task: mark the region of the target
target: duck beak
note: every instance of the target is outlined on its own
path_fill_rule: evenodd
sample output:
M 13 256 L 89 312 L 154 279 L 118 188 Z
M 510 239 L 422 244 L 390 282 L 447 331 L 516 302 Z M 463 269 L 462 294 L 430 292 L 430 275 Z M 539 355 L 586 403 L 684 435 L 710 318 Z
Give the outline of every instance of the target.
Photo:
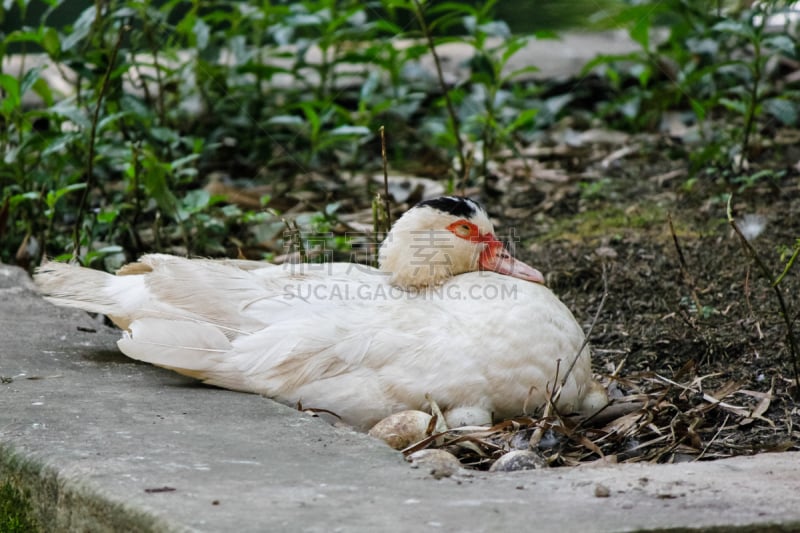
M 546 283 L 543 275 L 540 271 L 525 263 L 512 257 L 499 241 L 495 241 L 500 246 L 489 246 L 486 251 L 490 251 L 494 247 L 495 253 L 482 253 L 479 259 L 479 266 L 481 270 L 493 271 L 502 274 L 542 284 Z

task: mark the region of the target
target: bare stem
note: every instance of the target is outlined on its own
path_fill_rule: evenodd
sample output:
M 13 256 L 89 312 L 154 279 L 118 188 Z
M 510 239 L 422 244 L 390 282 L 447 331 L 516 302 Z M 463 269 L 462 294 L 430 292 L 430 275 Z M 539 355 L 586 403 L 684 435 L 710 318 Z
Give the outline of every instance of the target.
M 761 73 L 761 63 L 760 44 L 757 39 L 754 43 L 755 52 L 755 56 L 753 64 L 753 80 L 750 91 L 745 120 L 739 165 L 739 172 L 743 171 L 747 158 L 750 137 L 758 103 L 758 92 Z
M 603 294 L 597 310 L 583 341 L 577 353 L 567 369 L 561 382 L 561 386 L 563 389 L 567 379 L 584 349 L 587 345 L 591 334 L 601 314 L 608 296 L 608 280 L 606 263 L 603 261 L 602 267 Z
M 681 247 L 672 221 L 671 214 L 668 214 L 668 222 L 674 245 L 678 255 L 680 267 L 684 280 L 688 286 L 694 303 L 698 314 L 702 314 L 702 306 L 697 293 L 696 286 L 693 278 L 689 273 L 683 252 Z
M 445 98 L 447 108 L 457 146 L 459 162 L 462 170 L 466 168 L 466 164 L 463 143 L 460 136 L 460 124 L 451 99 L 448 87 L 445 81 L 440 59 L 437 53 L 434 40 L 430 29 L 425 20 L 422 8 L 419 0 L 414 0 L 415 10 L 415 15 L 426 38 L 435 63 L 438 79 Z
M 383 125 L 380 127 L 381 147 L 381 151 L 384 179 L 384 200 L 386 215 L 386 226 L 384 230 L 387 234 L 391 226 L 391 214 L 388 184 L 388 167 L 386 151 L 385 129 Z
M 81 200 L 77 214 L 73 231 L 73 260 L 77 259 L 80 249 L 80 234 L 81 226 L 89 195 L 94 185 L 94 168 L 95 146 L 100 113 L 104 96 L 109 84 L 110 76 L 115 64 L 123 39 L 125 33 L 128 29 L 128 25 L 122 24 L 119 29 L 117 39 L 108 62 L 104 76 L 100 86 L 100 90 L 93 114 L 90 133 L 86 185 Z
M 287 230 L 286 234 L 289 241 L 289 246 L 288 253 L 291 253 L 296 245 L 301 263 L 307 263 L 307 253 L 302 238 L 302 234 L 296 220 L 288 220 L 284 217 L 282 220 Z

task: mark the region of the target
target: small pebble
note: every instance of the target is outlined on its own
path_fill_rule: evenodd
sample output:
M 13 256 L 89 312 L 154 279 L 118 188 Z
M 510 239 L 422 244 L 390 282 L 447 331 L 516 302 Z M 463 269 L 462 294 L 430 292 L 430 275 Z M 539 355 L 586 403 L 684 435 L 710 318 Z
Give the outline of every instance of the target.
M 411 462 L 412 468 L 416 468 L 427 469 L 432 476 L 436 479 L 453 476 L 461 470 L 461 464 L 453 454 L 439 449 L 424 449 L 411 454 L 406 459 Z
M 606 498 L 610 496 L 610 489 L 606 486 L 600 483 L 597 483 L 594 488 L 594 496 L 600 498 Z
M 602 246 L 595 249 L 594 252 L 598 257 L 605 259 L 615 259 L 618 257 L 618 253 L 613 248 L 606 246 Z

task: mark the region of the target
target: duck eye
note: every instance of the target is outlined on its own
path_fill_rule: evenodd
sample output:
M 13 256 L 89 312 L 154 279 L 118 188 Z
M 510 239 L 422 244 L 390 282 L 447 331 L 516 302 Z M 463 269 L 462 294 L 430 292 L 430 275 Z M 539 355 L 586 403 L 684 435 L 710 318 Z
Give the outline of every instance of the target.
M 453 231 L 457 236 L 463 238 L 469 238 L 472 232 L 472 228 L 467 224 L 463 223 L 458 225 L 454 227 Z
M 478 229 L 475 225 L 464 219 L 460 219 L 447 226 L 447 230 L 451 231 L 455 235 L 460 238 L 468 240 L 473 240 L 477 239 L 479 234 Z

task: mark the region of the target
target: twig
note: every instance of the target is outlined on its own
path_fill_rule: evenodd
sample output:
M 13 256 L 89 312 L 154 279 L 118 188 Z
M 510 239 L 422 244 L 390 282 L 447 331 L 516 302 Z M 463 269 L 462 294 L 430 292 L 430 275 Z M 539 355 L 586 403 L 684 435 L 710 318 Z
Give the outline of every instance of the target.
M 695 457 L 694 461 L 698 461 L 702 459 L 708 451 L 711 446 L 716 440 L 720 434 L 725 428 L 728 420 L 731 414 L 726 414 L 725 418 L 721 426 L 715 433 L 711 439 L 703 449 L 699 455 Z
M 387 234 L 391 226 L 391 215 L 389 194 L 388 181 L 388 167 L 386 151 L 385 130 L 383 124 L 380 128 L 381 146 L 381 153 L 383 166 L 384 182 L 384 205 L 386 213 L 386 226 L 384 229 Z
M 100 88 L 100 92 L 98 96 L 92 119 L 90 134 L 88 162 L 86 185 L 81 200 L 76 217 L 73 232 L 73 261 L 78 257 L 80 249 L 80 230 L 89 195 L 94 185 L 94 166 L 95 144 L 100 112 L 104 96 L 109 84 L 110 76 L 116 62 L 116 59 L 122 43 L 125 32 L 130 28 L 124 24 L 119 27 L 117 39 L 107 66 Z
M 529 449 L 534 450 L 544 436 L 545 426 L 550 426 L 543 423 L 538 425 L 532 434 L 529 440 Z M 553 401 L 546 402 L 542 416 L 540 420 L 544 421 L 551 417 L 554 406 Z
M 380 193 L 376 193 L 371 205 L 373 218 L 373 231 L 375 243 L 373 263 L 376 268 L 379 264 L 379 252 L 380 244 L 387 234 L 388 230 L 384 229 L 387 227 L 387 215 L 384 202 L 383 201 Z
M 668 212 L 668 223 L 673 241 L 679 260 L 680 269 L 683 276 L 684 280 L 688 287 L 698 315 L 702 313 L 702 306 L 697 293 L 696 284 L 688 270 L 684 255 L 677 236 L 673 223 L 671 215 Z
M 734 231 L 738 236 L 743 246 L 749 253 L 764 276 L 768 281 L 774 292 L 778 301 L 783 319 L 786 326 L 786 334 L 790 350 L 791 359 L 791 363 L 794 375 L 796 388 L 796 394 L 800 394 L 800 372 L 798 369 L 798 348 L 796 339 L 794 334 L 792 320 L 789 314 L 784 298 L 776 280 L 773 277 L 770 270 L 766 265 L 758 253 L 741 231 L 733 218 L 731 206 L 732 198 L 731 194 L 728 199 L 727 208 L 727 219 Z
M 286 226 L 289 238 L 289 253 L 291 253 L 293 246 L 296 244 L 300 259 L 302 263 L 307 263 L 307 254 L 302 241 L 302 234 L 297 224 L 296 220 L 288 220 L 283 218 L 284 225 Z
M 474 160 L 474 150 L 470 150 L 466 159 L 464 169 L 463 176 L 461 182 L 460 193 L 462 197 L 466 197 L 466 187 Z
M 564 375 L 561 385 L 562 389 L 566 383 L 566 381 L 585 347 L 588 345 L 590 336 L 602 312 L 609 293 L 608 288 L 607 270 L 605 261 L 602 261 L 602 268 L 603 294 L 597 310 L 583 341 L 576 355 L 571 362 Z
M 435 65 L 439 82 L 444 94 L 446 104 L 458 150 L 458 157 L 462 169 L 466 169 L 466 163 L 463 144 L 460 135 L 460 125 L 451 100 L 449 90 L 445 81 L 440 59 L 436 51 L 434 40 L 429 28 L 424 18 L 422 8 L 419 0 L 414 0 L 415 9 L 414 13 L 427 40 Z
M 167 91 L 164 89 L 161 71 L 162 67 L 159 63 L 158 54 L 159 48 L 152 35 L 152 28 L 148 26 L 147 30 L 145 33 L 151 47 L 153 58 L 153 62 L 158 90 L 157 95 L 157 105 L 160 124 L 162 126 L 166 126 L 166 114 L 164 96 Z M 142 83 L 146 86 L 146 81 Z M 168 150 L 171 150 L 168 144 Z
M 763 35 L 763 31 L 768 17 L 762 14 L 761 19 L 761 23 L 758 28 L 753 28 L 756 32 L 755 38 L 751 40 L 753 46 L 754 56 L 751 71 L 753 75 L 753 81 L 749 89 L 747 105 L 739 163 L 738 168 L 739 172 L 744 171 L 748 160 L 748 151 L 750 138 L 752 131 L 759 99 L 759 85 L 762 74 L 762 62 L 761 40 Z

